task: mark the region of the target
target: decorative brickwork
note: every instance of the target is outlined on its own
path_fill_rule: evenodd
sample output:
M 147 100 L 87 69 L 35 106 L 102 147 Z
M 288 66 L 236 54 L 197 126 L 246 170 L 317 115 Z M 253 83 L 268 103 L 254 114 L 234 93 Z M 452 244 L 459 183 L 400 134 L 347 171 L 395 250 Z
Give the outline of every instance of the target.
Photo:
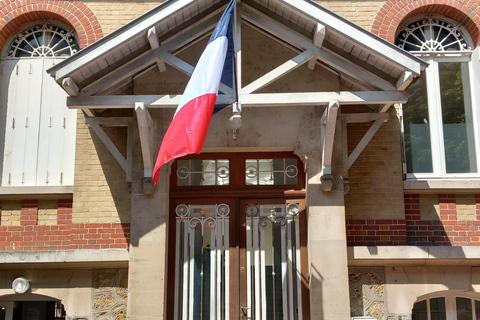
M 0 0 L 0 48 L 2 48 L 8 38 L 13 32 L 24 24 L 32 21 L 46 19 L 57 20 L 70 26 L 76 30 L 79 41 L 80 48 L 83 48 L 99 39 L 103 37 L 102 30 L 98 21 L 94 14 L 87 5 L 79 1 L 68 1 L 46 0 L 40 2 L 36 2 L 28 0 Z
M 406 234 L 407 236 L 405 220 L 347 220 L 346 231 L 347 229 L 347 241 L 348 245 L 405 245 L 407 240 Z
M 480 195 L 466 195 L 462 194 L 456 195 L 447 194 L 433 195 L 405 194 L 405 220 L 347 220 L 346 224 L 348 245 L 395 245 L 404 244 L 422 246 L 480 246 Z
M 421 15 L 427 13 L 435 13 L 440 14 L 459 22 L 465 27 L 476 45 L 480 44 L 480 5 L 477 1 L 467 0 L 424 0 L 420 1 L 402 0 L 388 0 L 380 10 L 375 19 L 372 26 L 372 32 L 393 43 L 395 38 L 396 32 L 400 25 L 404 20 L 417 15 Z
M 37 251 L 60 250 L 93 249 L 105 249 L 128 248 L 130 236 L 130 225 L 127 223 L 107 223 L 85 224 L 81 223 L 77 224 L 72 223 L 72 200 L 58 200 L 58 205 L 56 221 L 56 225 L 37 225 L 38 219 L 39 209 L 44 203 L 36 200 L 21 201 L 21 207 L 20 224 L 14 224 L 0 225 L 0 251 Z M 11 207 L 13 203 L 7 202 L 7 206 Z M 2 214 L 3 212 L 3 201 L 2 203 Z
M 408 244 L 413 245 L 473 246 L 480 246 L 480 195 L 473 196 L 440 194 L 437 201 L 439 210 L 440 219 L 430 220 L 421 219 L 420 204 L 422 195 L 412 194 L 406 194 L 405 198 L 407 226 L 407 236 Z M 474 197 L 476 204 L 475 206 L 471 203 L 465 204 L 465 199 L 469 199 Z M 476 213 L 468 212 L 472 207 L 476 207 Z M 465 214 L 467 208 L 468 215 Z M 468 216 L 471 220 L 466 219 Z

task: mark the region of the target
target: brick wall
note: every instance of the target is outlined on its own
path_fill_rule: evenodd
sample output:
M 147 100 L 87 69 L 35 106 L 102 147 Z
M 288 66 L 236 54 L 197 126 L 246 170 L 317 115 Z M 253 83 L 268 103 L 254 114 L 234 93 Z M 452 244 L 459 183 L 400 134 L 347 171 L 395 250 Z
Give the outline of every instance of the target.
M 348 245 L 403 245 L 401 244 L 424 246 L 480 246 L 480 195 L 466 194 L 444 194 L 434 195 L 405 194 L 405 220 L 347 220 L 346 224 Z
M 434 207 L 437 217 L 423 214 L 425 205 L 424 195 L 412 194 L 405 194 L 407 225 L 407 240 L 409 244 L 416 245 L 433 245 L 456 246 L 475 246 L 480 245 L 480 195 L 458 195 L 446 194 L 434 195 L 436 206 Z M 470 203 L 473 198 L 474 204 Z
M 395 108 L 390 108 L 390 120 L 383 124 L 350 168 L 348 174 L 351 188 L 345 197 L 346 216 L 348 220 L 372 220 L 380 218 L 385 220 L 394 219 L 404 219 L 403 184 L 401 161 L 401 151 L 399 121 L 397 117 Z M 373 123 L 348 124 L 348 150 L 350 154 L 358 144 Z M 367 112 L 367 110 L 357 110 L 357 112 Z
M 405 226 L 405 220 L 347 220 L 346 228 L 347 230 L 347 241 L 348 245 L 405 245 L 407 242 L 407 232 Z
M 80 110 L 77 122 L 77 130 L 73 206 L 72 223 L 130 223 L 130 195 L 127 188 L 125 171 L 121 167 L 93 130 L 89 129 L 85 124 L 85 119 L 83 114 Z M 106 133 L 122 154 L 126 157 L 127 128 L 105 128 Z
M 478 1 L 464 0 L 425 0 L 421 1 L 401 0 L 387 0 L 374 18 L 371 31 L 375 34 L 393 43 L 398 28 L 404 20 L 417 15 L 421 15 L 427 13 L 436 13 L 450 18 L 462 24 L 466 29 L 477 45 L 480 44 L 480 5 Z
M 130 223 L 72 223 L 72 200 L 56 200 L 56 208 L 55 223 L 40 224 L 41 208 L 48 205 L 51 216 L 51 207 L 52 201 L 25 200 L 27 201 L 2 201 L 0 214 L 2 218 L 0 226 L 0 251 L 37 251 L 60 250 L 91 249 L 105 249 L 128 248 L 130 236 Z M 8 207 L 6 211 L 8 219 L 4 217 L 4 207 Z M 20 213 L 15 215 L 10 214 L 13 212 Z M 16 219 L 11 219 L 12 215 Z

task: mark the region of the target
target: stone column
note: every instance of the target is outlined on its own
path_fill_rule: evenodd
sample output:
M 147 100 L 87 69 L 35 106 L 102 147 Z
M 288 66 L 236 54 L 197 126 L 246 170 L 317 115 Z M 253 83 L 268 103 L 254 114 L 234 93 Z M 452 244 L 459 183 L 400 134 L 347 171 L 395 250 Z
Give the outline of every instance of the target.
M 343 150 L 341 146 L 345 142 L 342 138 L 342 128 L 341 123 L 338 119 L 336 127 L 333 155 L 332 171 L 333 177 L 333 191 L 322 191 L 321 184 L 321 166 L 320 161 L 309 160 L 307 194 L 309 234 L 310 288 L 310 301 L 311 319 L 320 320 L 348 320 L 350 316 L 349 293 L 346 238 L 344 192 L 343 173 Z M 340 118 L 340 111 L 337 117 Z
M 343 191 L 324 193 L 318 185 L 314 187 L 309 186 L 308 198 L 309 206 L 309 232 L 310 288 L 310 299 L 311 319 L 340 320 L 348 320 L 350 316 L 347 260 L 346 241 L 344 196 Z
M 159 175 L 159 182 L 154 191 L 154 195 L 145 195 L 140 191 L 135 195 L 132 191 L 131 204 L 131 235 L 129 269 L 127 318 L 131 320 L 135 319 L 142 320 L 151 319 L 159 320 L 164 319 L 164 285 L 166 257 L 166 216 L 168 205 L 168 181 L 167 166 L 164 166 Z

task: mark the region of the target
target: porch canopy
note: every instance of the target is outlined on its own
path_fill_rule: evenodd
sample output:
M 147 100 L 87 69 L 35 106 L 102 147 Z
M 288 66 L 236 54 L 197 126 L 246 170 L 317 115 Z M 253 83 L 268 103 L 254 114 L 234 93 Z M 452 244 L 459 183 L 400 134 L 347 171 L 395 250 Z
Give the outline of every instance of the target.
M 347 122 L 373 122 L 372 128 L 353 153 L 349 156 L 347 170 L 351 165 L 374 133 L 388 117 L 386 112 L 392 104 L 407 102 L 406 88 L 426 69 L 426 63 L 319 5 L 312 1 L 298 0 L 237 0 L 235 11 L 235 32 L 238 97 L 234 110 L 238 112 L 244 107 L 262 107 L 320 105 L 328 106 L 325 110 L 322 124 L 325 133 L 322 137 L 324 175 L 332 174 L 330 168 L 337 109 L 341 105 L 368 105 L 368 113 L 344 115 Z M 86 122 L 95 128 L 98 135 L 102 135 L 101 125 L 113 125 L 116 120 L 98 116 L 100 110 L 135 108 L 139 124 L 146 179 L 150 174 L 153 158 L 149 133 L 151 122 L 148 112 L 149 108 L 176 108 L 182 95 L 175 92 L 159 95 L 125 95 L 135 78 L 155 68 L 161 73 L 172 67 L 187 75 L 193 72 L 194 66 L 181 59 L 181 53 L 208 37 L 214 28 L 227 4 L 226 0 L 169 0 L 46 71 L 70 94 L 66 102 L 69 108 L 82 109 L 89 118 Z M 295 52 L 296 56 L 248 83 L 242 83 L 242 58 L 241 25 L 246 25 Z M 338 77 L 342 91 L 328 92 L 281 92 L 269 93 L 261 90 L 304 64 L 311 70 L 321 67 Z M 128 173 L 129 162 L 111 145 L 110 150 Z M 222 83 L 218 101 L 227 98 L 232 89 Z M 104 142 L 108 145 L 108 137 L 104 136 Z M 129 126 L 129 121 L 119 125 Z

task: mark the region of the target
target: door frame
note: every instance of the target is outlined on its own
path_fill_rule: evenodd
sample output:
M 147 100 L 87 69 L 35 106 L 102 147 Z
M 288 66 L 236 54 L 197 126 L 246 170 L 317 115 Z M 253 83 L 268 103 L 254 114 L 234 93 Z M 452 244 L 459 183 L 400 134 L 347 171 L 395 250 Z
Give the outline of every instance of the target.
M 306 205 L 305 197 L 301 197 L 281 196 L 283 197 L 268 198 L 246 197 L 238 199 L 240 209 L 238 215 L 238 219 L 240 228 L 239 237 L 239 290 L 240 288 L 239 304 L 240 320 L 241 318 L 241 307 L 247 305 L 247 272 L 242 272 L 242 267 L 245 271 L 247 268 L 246 228 L 246 218 L 245 209 L 247 204 L 278 204 L 280 205 L 292 203 L 298 203 L 300 208 L 299 215 L 299 226 L 300 232 L 299 236 L 300 244 L 301 283 L 301 292 L 302 296 L 301 305 L 303 315 L 302 320 L 310 320 L 309 311 L 309 292 L 308 269 L 307 238 L 307 228 Z

